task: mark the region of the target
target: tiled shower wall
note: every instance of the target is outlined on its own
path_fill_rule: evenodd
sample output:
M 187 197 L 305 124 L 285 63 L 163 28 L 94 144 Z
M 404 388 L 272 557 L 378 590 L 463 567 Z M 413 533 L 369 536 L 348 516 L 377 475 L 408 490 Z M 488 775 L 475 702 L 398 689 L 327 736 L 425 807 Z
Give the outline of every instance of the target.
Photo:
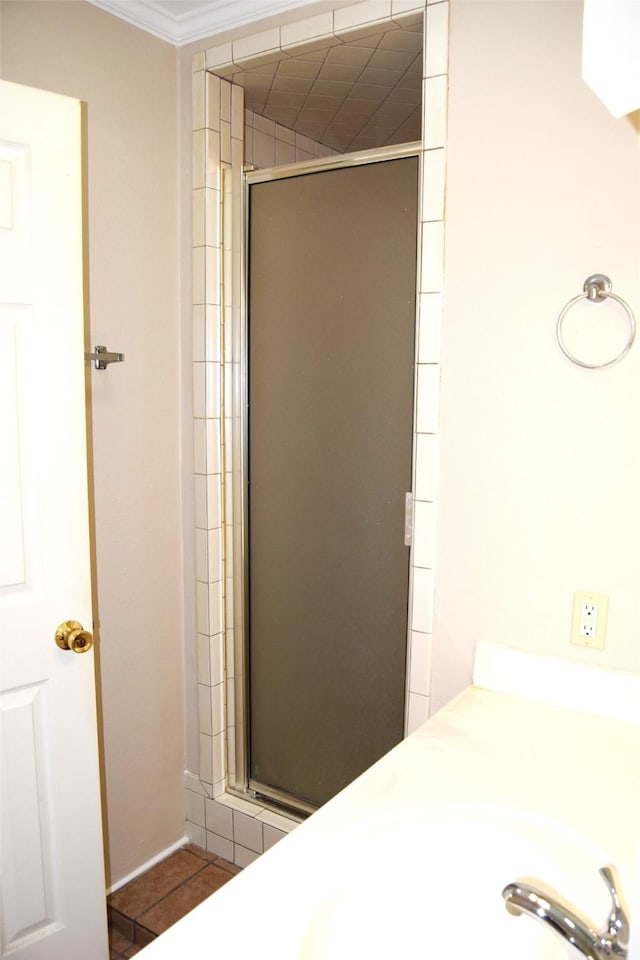
M 245 165 L 263 169 L 335 155 L 336 151 L 310 139 L 249 110 L 245 110 L 244 153 Z
M 231 465 L 232 422 L 232 328 L 239 322 L 240 296 L 239 242 L 241 169 L 244 161 L 260 167 L 326 155 L 332 151 L 243 109 L 243 89 L 220 78 L 232 72 L 235 64 L 254 65 L 282 50 L 290 55 L 332 41 L 382 30 L 386 21 L 424 15 L 423 146 L 418 265 L 419 280 L 414 451 L 414 537 L 411 559 L 409 662 L 406 730 L 410 732 L 427 718 L 429 709 L 431 632 L 433 626 L 436 474 L 444 240 L 444 222 L 449 0 L 424 4 L 413 0 L 369 0 L 216 47 L 193 58 L 193 355 L 197 577 L 197 655 L 200 746 L 200 771 L 185 773 L 187 833 L 195 843 L 243 867 L 295 825 L 295 821 L 225 792 L 228 774 L 233 772 L 235 741 L 233 601 L 233 509 Z

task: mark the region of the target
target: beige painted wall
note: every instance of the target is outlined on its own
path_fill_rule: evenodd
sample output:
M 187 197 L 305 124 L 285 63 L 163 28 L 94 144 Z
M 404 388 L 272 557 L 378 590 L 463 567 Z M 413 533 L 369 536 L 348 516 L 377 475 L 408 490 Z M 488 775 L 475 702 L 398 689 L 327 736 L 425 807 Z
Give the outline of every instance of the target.
M 2 78 L 78 97 L 87 102 L 90 341 L 126 353 L 126 362 L 101 373 L 91 372 L 95 530 L 108 866 L 107 884 L 117 881 L 183 835 L 184 704 L 183 681 L 183 582 L 181 533 L 178 275 L 177 50 L 84 2 L 11 2 L 2 3 Z
M 614 120 L 580 79 L 581 3 L 471 2 L 452 0 L 444 326 L 442 352 L 441 444 L 432 703 L 436 708 L 469 681 L 474 645 L 482 640 L 567 659 L 636 672 L 640 669 L 640 497 L 640 342 L 620 365 L 601 371 L 585 371 L 565 360 L 554 339 L 557 314 L 592 272 L 604 272 L 640 317 L 640 186 L 639 115 Z M 606 651 L 589 653 L 569 644 L 573 591 L 586 588 L 611 595 Z M 602 341 L 592 357 L 613 356 L 625 337 L 618 310 L 582 304 L 577 327 L 601 329 Z

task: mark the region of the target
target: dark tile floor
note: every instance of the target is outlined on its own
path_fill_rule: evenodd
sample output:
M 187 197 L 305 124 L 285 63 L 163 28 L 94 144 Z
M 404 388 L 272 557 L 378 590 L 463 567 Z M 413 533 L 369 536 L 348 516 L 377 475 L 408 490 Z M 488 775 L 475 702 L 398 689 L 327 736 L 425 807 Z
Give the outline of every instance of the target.
M 240 868 L 193 845 L 188 844 L 109 896 L 107 901 L 110 953 L 110 959 L 134 957 L 151 941 L 238 873 Z

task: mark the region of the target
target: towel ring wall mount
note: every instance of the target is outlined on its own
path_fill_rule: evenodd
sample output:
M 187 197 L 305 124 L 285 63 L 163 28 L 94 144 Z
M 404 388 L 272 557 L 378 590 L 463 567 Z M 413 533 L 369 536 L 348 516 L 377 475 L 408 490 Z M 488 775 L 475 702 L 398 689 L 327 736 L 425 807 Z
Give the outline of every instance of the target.
M 611 366 L 624 358 L 629 351 L 635 339 L 636 327 L 634 314 L 628 304 L 620 297 L 612 292 L 612 282 L 605 274 L 593 274 L 586 279 L 583 286 L 583 293 L 569 300 L 560 313 L 557 320 L 556 333 L 559 346 L 566 357 L 574 363 L 584 368 L 591 369 L 597 369 Z M 620 305 L 626 314 L 629 324 L 629 336 L 626 344 L 620 352 L 612 359 L 602 363 L 593 364 L 582 361 L 573 355 L 566 346 L 563 337 L 563 322 L 570 309 L 578 302 L 585 299 L 593 303 L 600 303 L 607 299 L 612 299 Z

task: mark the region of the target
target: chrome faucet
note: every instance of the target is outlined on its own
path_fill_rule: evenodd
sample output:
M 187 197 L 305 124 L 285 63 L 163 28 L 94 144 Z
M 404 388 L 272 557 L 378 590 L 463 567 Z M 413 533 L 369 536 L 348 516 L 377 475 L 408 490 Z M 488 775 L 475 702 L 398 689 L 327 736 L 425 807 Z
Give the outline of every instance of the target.
M 602 931 L 597 933 L 569 907 L 532 885 L 524 882 L 509 883 L 502 892 L 507 911 L 516 917 L 524 913 L 540 920 L 552 928 L 590 960 L 610 960 L 617 957 L 623 960 L 627 957 L 629 936 L 629 923 L 627 914 L 620 901 L 615 868 L 611 866 L 604 866 L 599 871 L 611 895 L 612 905 L 611 912 Z

